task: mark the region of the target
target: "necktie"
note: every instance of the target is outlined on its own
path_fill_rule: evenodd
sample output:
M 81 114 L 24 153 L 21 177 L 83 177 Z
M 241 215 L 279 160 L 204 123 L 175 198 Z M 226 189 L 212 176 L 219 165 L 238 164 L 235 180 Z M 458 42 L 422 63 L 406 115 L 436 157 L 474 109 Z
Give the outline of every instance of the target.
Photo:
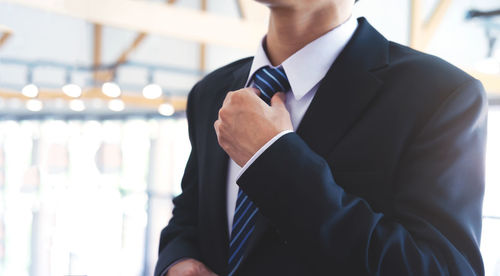
M 249 238 L 254 230 L 256 215 L 259 209 L 248 197 L 241 189 L 239 189 L 237 199 L 233 220 L 229 249 L 229 261 L 228 259 L 229 272 L 228 276 L 232 276 L 242 261 L 244 252 Z M 270 101 L 273 95 L 279 91 L 286 92 L 290 90 L 290 85 L 282 67 L 274 68 L 267 66 L 257 70 L 253 77 L 253 86 L 260 90 L 260 96 L 266 103 L 270 104 Z

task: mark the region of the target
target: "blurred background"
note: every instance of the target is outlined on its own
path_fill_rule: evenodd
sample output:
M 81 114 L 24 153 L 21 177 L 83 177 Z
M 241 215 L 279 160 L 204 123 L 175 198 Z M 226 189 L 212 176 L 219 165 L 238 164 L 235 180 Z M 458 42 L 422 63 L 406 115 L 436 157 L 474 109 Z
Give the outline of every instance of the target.
M 194 83 L 212 70 L 237 59 L 253 55 L 266 29 L 268 12 L 266 8 L 248 0 L 0 0 L 0 276 L 91 275 L 151 275 L 157 256 L 159 234 L 171 216 L 171 199 L 180 192 L 180 181 L 190 148 L 184 111 L 187 94 Z M 362 0 L 355 6 L 355 17 L 364 16 L 389 39 L 441 57 L 470 73 L 482 81 L 488 92 L 490 106 L 488 132 L 487 177 L 481 249 L 483 253 L 487 275 L 500 275 L 500 43 L 500 6 L 498 0 Z

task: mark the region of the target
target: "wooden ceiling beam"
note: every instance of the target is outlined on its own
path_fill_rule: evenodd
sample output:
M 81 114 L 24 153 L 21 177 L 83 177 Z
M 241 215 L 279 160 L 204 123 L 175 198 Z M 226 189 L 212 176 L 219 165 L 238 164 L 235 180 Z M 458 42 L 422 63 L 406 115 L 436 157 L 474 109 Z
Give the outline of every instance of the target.
M 451 0 L 439 0 L 427 21 L 423 19 L 423 0 L 411 0 L 411 13 L 410 36 L 410 46 L 418 50 L 425 51 L 436 32 L 439 26 L 442 22 L 453 1 Z M 492 95 L 500 95 L 500 74 L 487 74 L 472 70 L 465 70 L 470 74 L 482 82 L 487 92 Z
M 246 14 L 243 3 L 243 0 L 236 0 L 237 9 L 240 17 L 242 19 L 246 19 Z
M 453 1 L 451 0 L 439 0 L 437 4 L 431 14 L 429 19 L 425 20 L 423 16 L 423 0 L 411 0 L 411 13 L 410 18 L 411 22 L 410 27 L 410 46 L 413 48 L 424 51 L 428 45 L 435 34 L 439 26 L 443 20 Z
M 146 99 L 141 94 L 133 93 L 135 92 L 124 91 L 122 95 L 118 98 L 124 102 L 126 106 L 133 107 L 156 109 L 163 103 L 166 101 L 170 102 L 174 107 L 176 111 L 184 111 L 186 106 L 187 97 L 179 96 L 172 96 L 167 98 L 151 99 Z M 55 89 L 40 89 L 37 99 L 44 101 L 47 101 L 59 99 L 67 100 L 68 101 L 74 99 L 64 94 L 61 90 Z M 108 101 L 112 99 L 103 94 L 100 88 L 92 88 L 83 90 L 82 96 L 78 99 L 87 100 L 93 100 L 97 99 L 99 100 Z M 24 101 L 31 99 L 24 96 L 19 91 L 3 89 L 0 89 L 0 98 L 7 99 L 18 99 Z
M 199 46 L 199 69 L 201 72 L 205 72 L 206 70 L 206 57 L 207 47 L 206 43 L 202 42 Z M 207 10 L 207 0 L 200 0 L 200 10 L 204 12 L 208 11 Z
M 267 26 L 267 22 L 249 21 L 176 6 L 151 1 L 117 0 L 70 0 L 50 1 L 28 0 L 0 0 L 0 4 L 5 2 L 39 9 L 55 13 L 83 19 L 93 23 L 147 33 L 172 37 L 179 39 L 240 49 L 254 51 L 260 40 L 265 33 Z M 119 12 L 116 11 L 119 6 Z
M 94 24 L 93 29 L 93 64 L 94 68 L 98 68 L 101 64 L 102 60 L 101 61 L 102 40 L 102 25 L 98 24 Z M 93 78 L 94 76 L 94 82 L 99 82 L 99 73 L 98 71 L 94 69 Z
M 13 32 L 12 31 L 11 29 L 4 25 L 0 25 L 0 47 L 2 47 L 5 43 L 11 36 Z
M 147 35 L 148 34 L 143 32 L 138 34 L 132 42 L 119 56 L 116 61 L 112 65 L 110 69 L 105 72 L 102 72 L 102 77 L 101 82 L 108 81 L 112 80 L 115 76 L 116 75 L 116 71 L 120 65 L 124 64 L 128 59 L 131 53 L 138 48 L 138 47 L 144 40 L 147 36 Z
M 11 35 L 10 33 L 3 33 L 0 37 L 0 48 L 2 47 Z
M 108 81 L 109 81 L 115 77 L 117 68 L 121 65 L 125 63 L 128 59 L 131 53 L 138 48 L 138 47 L 144 40 L 147 36 L 147 33 L 143 32 L 140 32 L 135 38 L 132 42 L 118 57 L 116 62 L 114 62 L 111 68 L 105 72 L 101 72 L 100 76 L 101 76 L 100 82 L 101 80 L 101 82 Z M 176 3 L 176 0 L 166 0 L 166 4 L 172 4 Z M 206 0 L 201 1 L 205 1 L 205 5 L 206 7 Z M 98 75 L 98 72 L 94 73 Z
M 0 23 L 0 32 L 3 33 L 12 33 L 12 29 L 11 29 L 8 27 L 4 25 L 1 25 Z

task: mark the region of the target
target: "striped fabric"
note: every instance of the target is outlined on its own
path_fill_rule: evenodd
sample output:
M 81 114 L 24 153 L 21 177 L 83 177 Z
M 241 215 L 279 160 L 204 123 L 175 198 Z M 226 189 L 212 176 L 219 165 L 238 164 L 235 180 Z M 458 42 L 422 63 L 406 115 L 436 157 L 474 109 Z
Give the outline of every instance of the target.
M 257 88 L 261 91 L 261 97 L 266 103 L 270 104 L 270 100 L 276 92 L 286 92 L 290 90 L 290 85 L 287 78 L 283 68 L 281 67 L 274 69 L 268 66 L 266 66 L 256 71 L 253 78 L 253 86 Z
M 256 216 L 259 210 L 257 206 L 252 202 L 244 192 L 240 189 L 238 193 L 231 234 L 229 249 L 229 261 L 228 259 L 229 272 L 228 276 L 233 276 L 235 273 L 243 258 L 243 255 L 249 239 L 254 230 Z M 276 92 L 286 92 L 290 90 L 290 86 L 285 73 L 282 67 L 274 69 L 268 66 L 266 66 L 256 71 L 253 78 L 253 86 L 257 88 L 261 91 L 261 97 L 266 103 L 270 104 L 270 100 Z

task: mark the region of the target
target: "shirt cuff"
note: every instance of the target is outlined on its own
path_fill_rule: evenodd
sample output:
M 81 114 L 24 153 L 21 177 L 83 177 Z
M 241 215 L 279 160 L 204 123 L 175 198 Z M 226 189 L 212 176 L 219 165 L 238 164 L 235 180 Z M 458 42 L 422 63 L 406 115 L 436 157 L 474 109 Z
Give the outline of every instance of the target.
M 255 160 L 268 148 L 277 140 L 284 135 L 293 132 L 292 130 L 284 130 L 276 135 L 257 151 L 250 159 L 242 168 L 238 174 L 236 178 L 237 179 L 241 178 L 240 177 Z

